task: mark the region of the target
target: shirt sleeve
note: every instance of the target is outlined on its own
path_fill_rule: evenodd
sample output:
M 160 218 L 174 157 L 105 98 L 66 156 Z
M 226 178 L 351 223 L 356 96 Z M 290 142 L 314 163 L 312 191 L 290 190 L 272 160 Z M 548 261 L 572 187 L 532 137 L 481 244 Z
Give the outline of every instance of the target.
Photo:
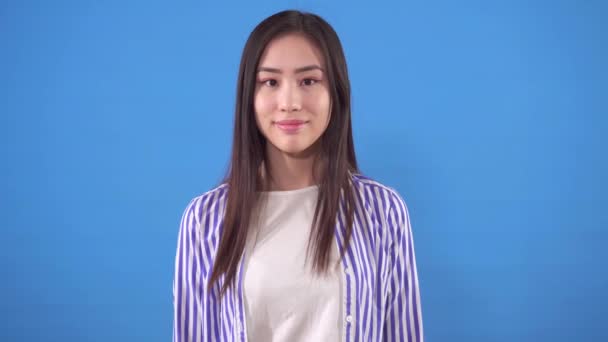
M 424 342 L 419 286 L 412 233 L 407 207 L 399 195 L 395 194 L 389 210 L 388 222 L 394 238 L 391 249 L 391 268 L 388 287 L 389 290 L 383 341 L 394 342 L 400 341 L 415 342 Z
M 201 268 L 200 257 L 200 233 L 198 229 L 199 225 L 196 215 L 196 207 L 197 199 L 193 199 L 189 204 L 183 214 L 181 221 L 178 235 L 177 248 L 175 260 L 175 270 L 173 282 L 173 306 L 174 310 L 173 329 L 173 342 L 201 341 L 201 328 L 203 285 L 200 280 Z

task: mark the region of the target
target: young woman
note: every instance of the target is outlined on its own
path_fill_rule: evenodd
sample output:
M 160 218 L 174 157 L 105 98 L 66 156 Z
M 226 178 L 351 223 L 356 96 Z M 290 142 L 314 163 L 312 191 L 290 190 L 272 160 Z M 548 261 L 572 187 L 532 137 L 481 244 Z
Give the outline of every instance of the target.
M 350 87 L 344 54 L 338 36 L 328 23 L 317 15 L 285 10 L 265 19 L 252 32 L 245 45 L 239 70 L 231 164 L 225 180 L 217 187 L 193 199 L 184 212 L 179 233 L 173 287 L 174 309 L 173 341 L 423 341 L 423 331 L 415 256 L 408 213 L 403 200 L 396 191 L 360 174 L 357 168 L 351 128 Z

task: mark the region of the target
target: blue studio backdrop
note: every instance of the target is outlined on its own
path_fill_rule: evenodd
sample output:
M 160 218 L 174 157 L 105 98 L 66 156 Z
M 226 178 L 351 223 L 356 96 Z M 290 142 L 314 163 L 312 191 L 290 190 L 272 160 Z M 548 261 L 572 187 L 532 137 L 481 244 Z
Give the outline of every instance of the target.
M 226 171 L 230 148 L 238 62 L 246 38 L 257 22 L 282 9 L 293 8 L 319 13 L 333 25 L 344 44 L 352 85 L 355 144 L 363 173 L 398 190 L 408 203 L 414 232 L 427 341 L 607 341 L 608 295 L 607 253 L 608 231 L 608 138 L 608 4 L 604 1 L 366 1 L 3 1 L 0 5 L 0 221 L 1 282 L 0 341 L 167 341 L 171 340 L 173 268 L 179 220 L 189 200 L 216 185 Z

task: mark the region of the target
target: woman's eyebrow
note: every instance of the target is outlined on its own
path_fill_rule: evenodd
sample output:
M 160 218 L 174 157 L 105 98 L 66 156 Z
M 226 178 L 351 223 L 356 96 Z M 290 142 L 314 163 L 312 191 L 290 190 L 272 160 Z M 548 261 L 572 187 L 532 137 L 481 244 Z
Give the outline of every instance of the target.
M 323 70 L 320 66 L 316 65 L 310 65 L 298 68 L 295 69 L 295 73 L 299 73 L 308 71 L 313 70 L 319 70 L 323 72 Z M 259 67 L 257 72 L 268 72 L 281 74 L 282 70 L 277 68 L 267 67 Z

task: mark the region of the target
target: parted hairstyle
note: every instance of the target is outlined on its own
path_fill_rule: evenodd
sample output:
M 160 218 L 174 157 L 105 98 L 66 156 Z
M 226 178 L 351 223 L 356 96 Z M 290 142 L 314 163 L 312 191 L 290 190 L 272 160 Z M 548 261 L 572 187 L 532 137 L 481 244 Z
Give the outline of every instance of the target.
M 259 61 L 268 43 L 276 37 L 290 33 L 304 34 L 321 52 L 325 62 L 324 76 L 327 80 L 331 102 L 331 111 L 328 126 L 320 138 L 320 148 L 314 164 L 320 166 L 319 192 L 308 244 L 308 250 L 313 259 L 313 270 L 319 274 L 328 270 L 337 217 L 341 203 L 344 207 L 346 228 L 345 245 L 351 240 L 355 201 L 355 195 L 350 176 L 358 171 L 352 134 L 350 86 L 343 48 L 334 29 L 318 15 L 297 11 L 289 10 L 277 13 L 267 18 L 257 25 L 248 37 L 242 54 L 238 76 L 233 137 L 230 165 L 223 182 L 228 184 L 228 190 L 220 239 L 210 279 L 207 285 L 209 289 L 224 276 L 221 295 L 234 284 L 239 262 L 243 255 L 254 210 L 266 185 L 260 175 L 260 168 L 266 159 L 266 139 L 256 126 L 254 103 L 256 80 Z M 340 256 L 344 255 L 344 248 Z

